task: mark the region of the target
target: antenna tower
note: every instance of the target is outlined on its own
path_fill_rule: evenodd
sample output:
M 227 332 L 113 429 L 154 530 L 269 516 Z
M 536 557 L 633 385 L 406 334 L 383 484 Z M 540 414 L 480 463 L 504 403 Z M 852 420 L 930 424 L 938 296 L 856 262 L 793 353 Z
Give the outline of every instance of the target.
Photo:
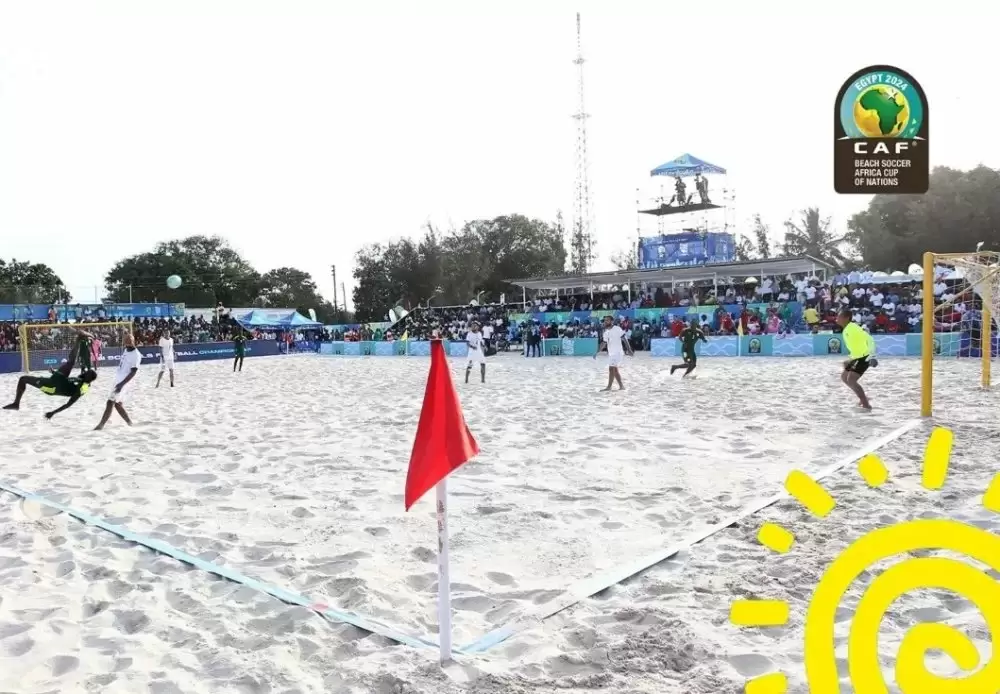
M 582 49 L 580 13 L 576 13 L 577 56 L 573 63 L 577 66 L 578 90 L 578 110 L 573 116 L 577 124 L 576 155 L 576 171 L 573 218 L 570 236 L 570 268 L 574 273 L 585 274 L 590 270 L 590 264 L 594 257 L 593 224 L 590 196 L 590 185 L 587 146 L 587 121 L 590 116 L 585 110 L 584 87 L 584 60 Z

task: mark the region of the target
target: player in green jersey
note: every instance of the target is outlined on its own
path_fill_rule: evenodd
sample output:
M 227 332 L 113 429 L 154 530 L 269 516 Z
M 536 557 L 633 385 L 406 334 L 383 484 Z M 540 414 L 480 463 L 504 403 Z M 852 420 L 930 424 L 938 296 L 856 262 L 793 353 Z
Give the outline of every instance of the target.
M 246 338 L 242 331 L 239 331 L 233 338 L 235 353 L 235 357 L 233 367 L 233 372 L 242 371 L 242 367 L 245 354 L 246 344 Z
M 97 378 L 97 373 L 91 369 L 86 370 L 78 377 L 71 376 L 78 350 L 71 350 L 66 363 L 60 366 L 58 370 L 52 370 L 49 377 L 31 376 L 22 376 L 18 381 L 14 401 L 3 408 L 5 410 L 18 410 L 25 391 L 28 386 L 36 388 L 46 395 L 70 398 L 66 403 L 54 410 L 45 413 L 45 417 L 49 419 L 72 406 L 89 390 L 90 386 Z
M 842 310 L 837 317 L 836 322 L 842 329 L 842 340 L 849 353 L 849 359 L 845 361 L 841 379 L 859 398 L 859 407 L 870 412 L 872 408 L 865 392 L 859 383 L 860 377 L 871 367 L 877 366 L 877 361 L 874 356 L 875 344 L 873 337 L 859 325 L 853 321 L 853 313 L 849 310 Z
M 692 320 L 691 324 L 680 333 L 679 338 L 681 340 L 683 364 L 671 366 L 670 374 L 673 375 L 677 369 L 687 369 L 683 375 L 686 378 L 697 367 L 697 357 L 695 349 L 696 344 L 700 340 L 707 343 L 707 339 L 696 320 Z

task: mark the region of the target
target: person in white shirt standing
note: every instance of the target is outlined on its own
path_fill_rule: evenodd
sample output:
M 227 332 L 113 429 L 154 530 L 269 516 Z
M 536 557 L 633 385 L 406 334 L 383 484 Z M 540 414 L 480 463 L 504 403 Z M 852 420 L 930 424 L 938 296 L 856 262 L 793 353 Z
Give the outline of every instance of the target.
M 494 333 L 494 328 L 490 323 L 486 323 L 486 324 L 482 326 L 482 334 L 484 342 L 484 349 L 483 347 L 484 354 L 488 353 L 490 346 Z
M 604 330 L 602 342 L 597 352 L 607 351 L 609 372 L 608 384 L 604 391 L 611 391 L 613 384 L 617 382 L 619 390 L 623 390 L 624 386 L 620 374 L 619 368 L 623 361 L 625 353 L 632 354 L 631 348 L 625 340 L 625 334 L 621 327 L 614 323 L 612 316 L 604 316 Z M 597 353 L 593 356 L 596 360 Z
M 480 365 L 481 382 L 485 383 L 486 366 L 483 348 L 484 339 L 481 330 L 480 324 L 474 321 L 471 326 L 471 330 L 466 334 L 466 342 L 468 346 L 468 355 L 467 366 L 465 376 L 465 383 L 469 382 L 470 375 L 474 364 Z
M 132 382 L 137 374 L 142 357 L 141 352 L 137 349 L 134 336 L 129 332 L 125 337 L 125 348 L 122 352 L 115 378 L 115 384 L 108 396 L 104 413 L 100 422 L 94 430 L 102 430 L 110 418 L 112 410 L 116 410 L 125 422 L 131 427 L 132 422 L 124 406 L 133 389 Z
M 174 364 L 175 360 L 174 349 L 174 341 L 168 329 L 163 334 L 159 341 L 161 352 L 160 369 L 156 385 L 157 389 L 160 385 L 161 381 L 165 371 L 169 371 L 170 386 L 174 388 Z

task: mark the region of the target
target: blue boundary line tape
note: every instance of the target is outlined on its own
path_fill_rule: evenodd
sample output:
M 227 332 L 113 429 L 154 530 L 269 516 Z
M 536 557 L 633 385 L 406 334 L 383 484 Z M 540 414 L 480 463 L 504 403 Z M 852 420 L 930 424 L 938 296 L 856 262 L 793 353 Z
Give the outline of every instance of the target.
M 492 631 L 475 641 L 458 649 L 458 653 L 467 654 L 481 653 L 494 647 L 520 632 L 547 619 L 589 597 L 638 574 L 775 503 L 789 497 L 787 493 L 782 492 L 770 497 L 757 500 L 718 524 L 693 532 L 677 543 L 667 548 L 642 557 L 636 560 L 582 580 L 564 592 L 560 598 L 548 603 L 506 625 Z M 823 468 L 813 475 L 814 479 L 822 479 L 884 446 L 919 426 L 922 421 L 914 419 L 887 434 L 868 443 L 849 455 Z
M 286 603 L 306 607 L 330 622 L 350 624 L 368 632 L 382 636 L 403 645 L 418 648 L 440 648 L 436 641 L 407 634 L 372 618 L 337 610 L 325 604 L 313 601 L 304 596 L 244 575 L 236 571 L 201 559 L 159 540 L 133 532 L 124 527 L 111 524 L 95 516 L 9 484 L 0 481 L 0 489 L 27 500 L 33 501 L 67 514 L 86 524 L 95 526 L 129 541 L 197 568 L 271 596 Z

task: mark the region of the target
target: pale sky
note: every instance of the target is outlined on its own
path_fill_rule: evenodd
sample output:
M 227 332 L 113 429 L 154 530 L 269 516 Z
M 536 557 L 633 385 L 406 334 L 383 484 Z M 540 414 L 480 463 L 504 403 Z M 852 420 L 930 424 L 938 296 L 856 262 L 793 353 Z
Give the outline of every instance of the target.
M 778 240 L 783 220 L 800 208 L 817 204 L 840 227 L 867 199 L 834 194 L 832 178 L 832 109 L 838 87 L 858 68 L 885 62 L 911 72 L 929 94 L 931 165 L 1000 167 L 1000 141 L 994 130 L 1000 99 L 994 83 L 999 8 L 988 2 L 911 3 L 903 6 L 845 0 L 819 12 L 806 2 L 433 2 L 342 3 L 300 0 L 88 1 L 0 0 L 0 257 L 49 263 L 79 300 L 89 300 L 114 261 L 165 240 L 193 234 L 221 234 L 261 271 L 288 264 L 311 272 L 325 295 L 331 298 L 330 264 L 350 290 L 353 253 L 364 243 L 419 233 L 428 219 L 442 226 L 514 212 L 551 219 L 560 208 L 569 222 L 573 201 L 576 93 L 574 12 L 582 11 L 591 173 L 600 268 L 636 238 L 636 187 L 652 198 L 660 188 L 650 169 L 686 151 L 730 170 L 725 184 L 736 191 L 735 220 L 747 230 L 751 215 L 760 212 Z

